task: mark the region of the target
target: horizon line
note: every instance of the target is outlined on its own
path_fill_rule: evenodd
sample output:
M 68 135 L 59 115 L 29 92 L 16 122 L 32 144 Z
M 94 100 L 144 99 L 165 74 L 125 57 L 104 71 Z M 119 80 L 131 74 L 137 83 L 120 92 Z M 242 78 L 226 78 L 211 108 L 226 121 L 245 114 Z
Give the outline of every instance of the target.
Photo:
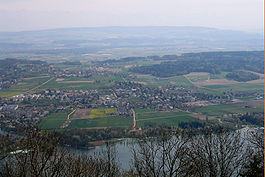
M 264 29 L 259 29 L 251 30 L 239 30 L 235 29 L 221 28 L 205 26 L 192 26 L 182 25 L 184 26 L 178 25 L 180 26 L 174 25 L 160 25 L 162 26 L 156 25 L 150 25 L 146 26 L 136 25 L 131 26 L 129 25 L 124 26 L 118 25 L 114 25 L 112 26 L 87 26 L 69 27 L 62 27 L 46 28 L 27 30 L 8 31 L 0 31 L 0 33 L 17 33 L 30 32 L 47 31 L 56 30 L 73 29 L 77 29 L 88 28 L 86 29 L 92 28 L 90 29 L 97 28 L 142 28 L 147 27 L 145 28 L 158 27 L 171 27 L 190 28 L 204 28 L 220 30 L 229 31 L 233 31 L 249 33 L 255 33 L 257 34 L 264 33 Z

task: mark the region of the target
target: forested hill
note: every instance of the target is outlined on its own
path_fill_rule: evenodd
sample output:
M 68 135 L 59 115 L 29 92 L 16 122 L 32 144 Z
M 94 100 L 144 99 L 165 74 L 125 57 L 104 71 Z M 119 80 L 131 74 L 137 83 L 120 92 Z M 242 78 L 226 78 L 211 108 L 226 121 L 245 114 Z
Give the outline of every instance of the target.
M 3 60 L 1 60 L 0 69 L 0 82 L 1 80 L 16 79 L 26 77 L 32 77 L 37 75 L 41 73 L 47 73 L 48 69 L 48 63 L 44 61 L 36 60 L 27 60 L 11 58 L 7 58 Z
M 149 66 L 143 66 L 131 68 L 130 71 L 137 73 L 148 74 L 160 77 L 167 77 L 187 74 L 191 72 L 208 72 L 213 74 L 217 74 L 221 72 L 230 72 L 240 70 L 247 70 L 256 72 L 260 73 L 264 73 L 264 51 L 239 51 L 235 52 L 212 52 L 194 53 L 190 53 L 184 54 L 180 56 L 173 56 L 175 55 L 168 56 L 168 61 L 153 65 Z M 159 59 L 167 60 L 167 56 L 164 56 Z

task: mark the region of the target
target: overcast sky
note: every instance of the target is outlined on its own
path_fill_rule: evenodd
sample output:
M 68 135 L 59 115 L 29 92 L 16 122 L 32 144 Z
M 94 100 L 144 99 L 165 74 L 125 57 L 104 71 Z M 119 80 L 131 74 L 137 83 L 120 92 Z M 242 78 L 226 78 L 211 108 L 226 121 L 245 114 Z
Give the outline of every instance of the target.
M 0 31 L 17 31 L 56 28 L 73 27 L 115 26 L 197 26 L 214 27 L 224 29 L 229 29 L 245 31 L 252 31 L 257 32 L 263 30 L 263 13 L 264 9 L 263 0 L 0 0 Z

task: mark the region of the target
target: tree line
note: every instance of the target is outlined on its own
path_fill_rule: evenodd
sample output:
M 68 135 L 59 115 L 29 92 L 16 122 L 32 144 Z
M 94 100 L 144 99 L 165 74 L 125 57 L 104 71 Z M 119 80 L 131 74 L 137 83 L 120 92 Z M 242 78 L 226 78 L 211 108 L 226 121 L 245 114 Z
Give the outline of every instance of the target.
M 237 81 L 242 82 L 246 82 L 248 81 L 260 79 L 260 77 L 256 74 L 250 72 L 242 71 L 236 71 L 226 74 L 226 78 Z
M 174 57 L 170 56 L 169 59 L 173 61 L 166 61 L 159 64 L 148 66 L 141 66 L 135 67 L 130 69 L 131 72 L 146 74 L 150 74 L 154 76 L 161 77 L 169 77 L 173 76 L 189 74 L 191 72 L 208 72 L 212 74 L 218 74 L 221 72 L 231 72 L 241 70 L 247 70 L 256 72 L 260 73 L 264 73 L 264 66 L 263 51 L 261 52 L 216 52 L 198 53 L 194 53 L 184 54 L 180 56 L 176 56 L 174 61 Z

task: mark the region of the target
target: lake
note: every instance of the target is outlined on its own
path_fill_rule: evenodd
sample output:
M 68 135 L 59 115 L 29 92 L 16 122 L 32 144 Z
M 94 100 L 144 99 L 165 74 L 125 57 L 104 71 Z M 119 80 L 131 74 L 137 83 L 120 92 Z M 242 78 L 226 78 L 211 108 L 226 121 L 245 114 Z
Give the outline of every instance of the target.
M 136 144 L 136 140 L 128 139 L 127 139 L 123 141 L 115 142 L 111 143 L 112 146 L 114 146 L 117 152 L 117 159 L 122 169 L 128 170 L 130 169 L 130 165 L 132 161 L 133 154 L 132 153 L 132 146 Z M 106 144 L 105 144 L 101 146 L 97 146 L 93 149 L 87 150 L 78 150 L 79 152 L 84 153 L 88 155 L 93 155 L 96 153 L 100 153 L 105 150 L 106 150 Z

